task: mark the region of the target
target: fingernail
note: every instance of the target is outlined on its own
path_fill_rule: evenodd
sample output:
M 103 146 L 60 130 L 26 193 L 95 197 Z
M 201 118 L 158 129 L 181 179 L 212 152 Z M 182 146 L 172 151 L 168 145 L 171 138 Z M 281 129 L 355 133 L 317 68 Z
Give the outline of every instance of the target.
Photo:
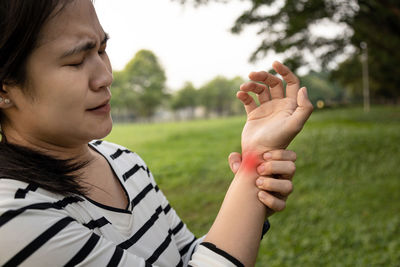
M 262 186 L 263 184 L 263 179 L 259 178 L 256 180 L 256 185 L 258 186 Z
M 268 152 L 266 153 L 264 153 L 264 159 L 267 160 L 272 158 L 272 154 Z
M 263 200 L 265 200 L 267 198 L 266 193 L 267 192 L 261 191 L 258 193 L 259 198 Z
M 262 165 L 260 165 L 257 169 L 258 173 L 260 174 L 264 173 L 265 169 L 266 168 Z
M 308 94 L 307 89 L 306 87 L 302 87 L 304 88 L 303 93 L 306 98 L 308 98 Z
M 237 162 L 232 164 L 234 165 L 231 167 L 233 167 L 233 171 L 235 172 L 239 169 L 240 165 L 241 164 Z

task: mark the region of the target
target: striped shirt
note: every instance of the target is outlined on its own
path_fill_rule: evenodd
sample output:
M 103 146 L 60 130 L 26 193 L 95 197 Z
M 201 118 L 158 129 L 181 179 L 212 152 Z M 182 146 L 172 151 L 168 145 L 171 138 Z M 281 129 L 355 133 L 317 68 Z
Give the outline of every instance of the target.
M 187 229 L 158 187 L 149 169 L 141 158 L 124 147 L 104 141 L 93 141 L 89 145 L 105 157 L 121 184 L 129 201 L 128 209 L 119 209 L 103 205 L 83 196 L 73 196 L 67 197 L 44 190 L 34 185 L 11 179 L 0 179 L 0 266 L 73 266 L 77 265 L 86 266 L 240 266 L 237 260 L 209 243 L 201 243 L 204 238 L 197 238 Z

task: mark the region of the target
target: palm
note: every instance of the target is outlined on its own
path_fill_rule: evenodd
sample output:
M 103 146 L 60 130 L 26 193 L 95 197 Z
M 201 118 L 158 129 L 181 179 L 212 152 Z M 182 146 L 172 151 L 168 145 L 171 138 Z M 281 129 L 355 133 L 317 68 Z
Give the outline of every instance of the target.
M 248 114 L 248 117 L 242 133 L 242 151 L 257 151 L 261 152 L 277 149 L 282 149 L 286 148 L 297 133 L 299 129 L 298 128 L 295 121 L 293 121 L 292 115 L 297 106 L 297 102 L 289 98 L 285 98 L 281 99 L 275 99 L 262 104 Z
M 285 66 L 276 61 L 273 66 L 276 71 L 284 78 L 287 83 L 286 91 L 284 90 L 282 81 L 278 78 L 266 72 L 253 72 L 249 76 L 253 81 L 242 85 L 238 93 L 238 97 L 245 105 L 247 116 L 247 120 L 242 133 L 242 153 L 255 152 L 258 154 L 275 149 L 283 149 L 287 147 L 291 141 L 302 128 L 312 111 L 312 105 L 308 99 L 304 89 L 299 90 L 299 81 L 295 75 Z M 255 102 L 253 98 L 247 93 L 251 91 L 257 94 L 260 103 L 259 107 Z M 287 92 L 285 97 L 284 92 Z

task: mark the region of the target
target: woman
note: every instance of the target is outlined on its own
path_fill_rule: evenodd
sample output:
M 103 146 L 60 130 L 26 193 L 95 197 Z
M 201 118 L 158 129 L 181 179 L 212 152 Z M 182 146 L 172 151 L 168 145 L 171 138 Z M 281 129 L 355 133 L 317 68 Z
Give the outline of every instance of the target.
M 263 225 L 267 212 L 266 205 L 272 210 L 283 210 L 286 197 L 291 191 L 295 156 L 292 152 L 279 150 L 286 147 L 311 114 L 311 107 L 304 90 L 298 90 L 298 80 L 287 68 L 276 62 L 274 66 L 289 84 L 284 98 L 281 80 L 262 72 L 250 74 L 253 81 L 262 81 L 271 87 L 271 100 L 266 86 L 253 82 L 243 85 L 238 97 L 245 105 L 249 118 L 242 135 L 242 151 L 246 167 L 238 169 L 219 213 L 209 233 L 204 238 L 196 239 L 181 221 L 157 186 L 149 170 L 139 156 L 123 147 L 103 141 L 91 141 L 106 137 L 112 129 L 109 100 L 111 96 L 112 70 L 105 50 L 108 38 L 100 24 L 90 0 L 0 0 L 0 17 L 2 28 L 0 43 L 0 97 L 2 140 L 0 151 L 0 264 L 7 266 L 23 264 L 33 266 L 83 265 L 96 266 L 181 266 L 185 265 L 204 266 L 254 265 Z M 257 92 L 262 105 L 258 108 L 246 92 Z M 257 174 L 254 167 L 262 161 L 262 154 L 268 151 L 265 161 Z M 240 163 L 239 154 L 233 154 L 229 164 Z M 288 179 L 274 179 L 266 177 L 273 174 L 286 175 Z M 279 198 L 267 192 L 280 193 Z

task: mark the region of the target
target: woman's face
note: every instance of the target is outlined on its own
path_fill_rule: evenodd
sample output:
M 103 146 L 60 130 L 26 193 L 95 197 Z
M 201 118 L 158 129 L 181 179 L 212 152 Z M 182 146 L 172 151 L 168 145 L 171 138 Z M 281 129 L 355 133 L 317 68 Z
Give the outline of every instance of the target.
M 93 139 L 103 138 L 111 131 L 112 125 L 109 102 L 111 96 L 110 89 L 112 81 L 112 69 L 107 55 L 105 51 L 107 37 L 99 22 L 93 6 L 90 0 L 76 0 L 69 4 L 58 14 L 44 25 L 39 37 L 38 46 L 28 58 L 26 67 L 27 77 L 26 88 L 11 88 L 7 90 L 13 105 L 4 111 L 10 122 L 10 126 L 24 139 L 30 142 L 40 142 L 67 147 L 85 143 Z M 24 91 L 33 93 L 24 93 Z

